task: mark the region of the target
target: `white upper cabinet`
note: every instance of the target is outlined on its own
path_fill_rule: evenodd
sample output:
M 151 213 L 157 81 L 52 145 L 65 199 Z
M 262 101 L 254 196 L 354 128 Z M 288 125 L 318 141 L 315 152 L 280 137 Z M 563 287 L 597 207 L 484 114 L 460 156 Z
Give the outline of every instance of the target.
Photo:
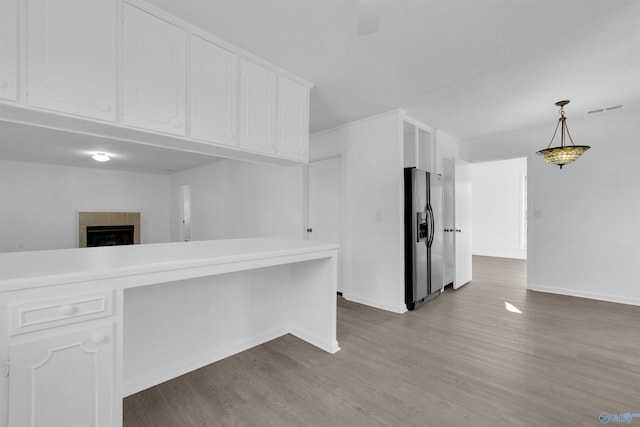
M 116 57 L 117 35 L 117 4 L 115 0 L 85 1 L 87 0 L 29 0 L 27 4 L 28 82 L 28 104 L 31 106 L 108 121 L 116 121 Z
M 191 79 L 190 102 L 191 132 L 190 136 L 196 139 L 228 145 L 237 145 L 237 129 L 238 65 L 238 60 L 235 54 L 197 36 L 191 35 L 191 66 L 190 75 Z
M 242 59 L 241 64 L 240 87 L 240 145 L 252 151 L 275 154 L 276 150 L 276 74 L 272 71 L 246 60 Z
M 306 161 L 308 160 L 309 118 L 309 89 L 287 78 L 280 77 L 278 83 L 278 140 L 277 151 L 279 156 L 293 159 Z
M 161 143 L 172 149 L 200 152 L 215 156 L 287 164 L 308 161 L 309 94 L 310 84 L 142 0 L 0 0 L 0 114 L 11 113 L 12 119 L 34 126 L 145 143 Z M 166 135 L 160 142 L 157 138 L 157 132 Z
M 13 101 L 17 100 L 17 45 L 18 41 L 17 32 L 17 24 L 18 20 L 17 9 L 17 0 L 0 0 L 0 98 Z
M 135 127 L 178 135 L 185 136 L 186 122 L 187 36 L 186 31 L 158 17 L 125 3 L 124 7 L 123 90 L 123 123 Z

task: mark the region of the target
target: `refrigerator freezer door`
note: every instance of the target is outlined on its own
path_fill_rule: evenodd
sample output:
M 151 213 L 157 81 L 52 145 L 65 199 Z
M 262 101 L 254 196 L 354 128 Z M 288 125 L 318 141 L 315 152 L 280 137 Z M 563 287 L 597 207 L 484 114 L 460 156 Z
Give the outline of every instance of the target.
M 443 205 L 442 175 L 431 174 L 429 178 L 430 186 L 430 203 L 432 214 L 433 222 L 432 242 L 430 250 L 431 260 L 430 259 L 431 269 L 430 286 L 429 293 L 432 294 L 439 291 L 443 288 L 444 284 L 443 269 L 444 271 L 443 248 Z
M 413 283 L 413 300 L 417 301 L 429 295 L 429 278 L 427 261 L 428 255 L 427 240 L 431 237 L 427 234 L 430 227 L 428 223 L 429 215 L 427 210 L 428 198 L 427 173 L 413 168 L 413 208 L 421 220 L 420 224 L 416 221 L 414 235 L 418 237 L 413 243 L 414 247 L 413 254 L 414 278 Z

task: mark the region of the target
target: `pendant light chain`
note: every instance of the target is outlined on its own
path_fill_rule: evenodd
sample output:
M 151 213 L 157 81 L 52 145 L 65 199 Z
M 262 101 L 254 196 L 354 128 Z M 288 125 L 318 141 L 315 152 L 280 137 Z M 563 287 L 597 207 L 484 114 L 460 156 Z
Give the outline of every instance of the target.
M 566 131 L 567 136 L 568 136 L 571 143 L 571 144 L 575 146 L 575 145 L 570 134 L 568 127 L 564 121 L 563 122 L 563 126 Z M 564 137 L 563 139 L 563 146 L 564 144 Z M 564 114 L 563 115 L 564 117 Z M 563 133 L 564 135 L 564 132 Z
M 551 145 L 553 142 L 557 133 L 557 131 L 560 125 L 561 120 L 558 120 L 557 124 L 550 142 L 547 147 L 547 149 L 551 147 Z

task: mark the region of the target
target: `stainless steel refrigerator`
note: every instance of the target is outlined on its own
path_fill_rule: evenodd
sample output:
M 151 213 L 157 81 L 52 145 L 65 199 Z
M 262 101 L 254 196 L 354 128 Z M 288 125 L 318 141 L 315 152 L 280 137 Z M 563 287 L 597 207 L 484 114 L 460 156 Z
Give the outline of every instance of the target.
M 408 309 L 412 310 L 431 300 L 440 294 L 443 288 L 443 249 L 442 204 L 443 200 L 442 185 L 442 176 L 414 168 L 404 168 L 405 193 L 405 301 Z

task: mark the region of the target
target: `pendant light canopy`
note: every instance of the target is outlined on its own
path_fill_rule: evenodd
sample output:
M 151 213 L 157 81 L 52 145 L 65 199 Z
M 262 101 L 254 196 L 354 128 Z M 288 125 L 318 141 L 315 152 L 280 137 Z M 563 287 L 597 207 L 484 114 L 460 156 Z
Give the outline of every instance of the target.
M 575 145 L 571 137 L 566 123 L 566 119 L 563 107 L 569 103 L 569 100 L 563 100 L 555 103 L 555 105 L 560 107 L 560 116 L 550 143 L 547 148 L 539 151 L 536 154 L 540 155 L 546 162 L 557 165 L 561 168 L 566 164 L 573 162 L 579 158 L 583 153 L 590 149 L 590 146 L 582 145 Z M 551 147 L 557 133 L 559 126 L 561 129 L 561 145 L 559 146 Z M 565 134 L 572 145 L 565 145 Z

